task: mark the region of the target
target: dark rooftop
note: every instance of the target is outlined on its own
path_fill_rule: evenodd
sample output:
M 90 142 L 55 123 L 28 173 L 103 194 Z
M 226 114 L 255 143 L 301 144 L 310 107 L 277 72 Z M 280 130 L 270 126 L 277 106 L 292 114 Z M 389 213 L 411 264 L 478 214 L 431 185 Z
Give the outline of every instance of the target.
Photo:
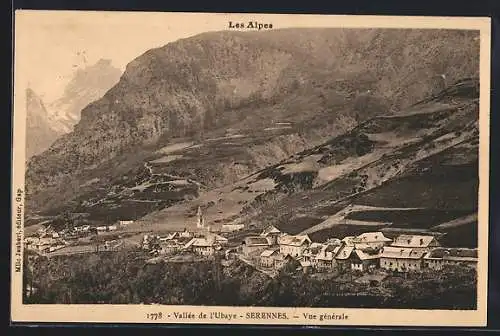
M 260 237 L 246 237 L 244 242 L 245 242 L 246 245 L 268 245 L 268 242 L 266 238 Z

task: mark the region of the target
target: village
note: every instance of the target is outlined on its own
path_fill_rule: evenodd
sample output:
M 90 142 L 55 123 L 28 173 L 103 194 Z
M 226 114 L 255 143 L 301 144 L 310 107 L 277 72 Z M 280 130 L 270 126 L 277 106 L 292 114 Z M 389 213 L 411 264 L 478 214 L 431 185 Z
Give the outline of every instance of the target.
M 223 254 L 223 260 L 239 259 L 261 271 L 272 275 L 290 263 L 294 264 L 305 272 L 323 272 L 348 270 L 369 273 L 378 270 L 397 272 L 417 272 L 427 268 L 436 271 L 442 270 L 445 265 L 462 265 L 475 268 L 478 260 L 477 249 L 461 248 L 448 248 L 441 246 L 434 236 L 401 234 L 394 239 L 386 238 L 382 232 L 366 232 L 356 236 L 348 236 L 341 239 L 331 238 L 324 243 L 312 242 L 308 235 L 291 235 L 282 232 L 273 226 L 268 226 L 260 234 L 245 237 L 240 245 L 230 246 L 228 239 L 217 233 L 209 230 L 192 232 L 186 230 L 182 232 L 175 232 L 163 237 L 145 235 L 142 247 L 154 255 L 166 258 L 184 254 L 191 254 L 207 258 L 213 257 L 217 254 Z M 197 228 L 203 228 L 203 220 L 200 215 Z
M 106 233 L 109 237 L 113 237 L 111 234 L 118 232 L 124 227 L 134 222 L 128 220 L 126 221 L 120 221 L 116 224 L 104 226 L 92 227 L 88 225 L 75 226 L 70 229 L 66 228 L 61 230 L 56 230 L 49 225 L 38 230 L 35 234 L 25 237 L 24 242 L 26 249 L 34 252 L 40 255 L 49 257 L 57 255 L 87 253 L 105 251 L 115 251 L 120 250 L 125 247 L 124 241 L 120 239 L 107 239 L 101 235 Z
M 293 235 L 283 232 L 271 225 L 256 234 L 239 236 L 234 233 L 243 232 L 244 225 L 224 225 L 217 231 L 206 225 L 200 207 L 198 210 L 195 229 L 176 232 L 171 232 L 165 235 L 143 234 L 141 243 L 135 246 L 149 255 L 148 263 L 155 263 L 160 261 L 173 262 L 184 262 L 218 260 L 225 266 L 235 260 L 239 260 L 272 277 L 276 276 L 287 264 L 309 274 L 322 274 L 348 271 L 375 276 L 395 272 L 399 273 L 418 272 L 426 269 L 440 272 L 446 265 L 460 265 L 476 268 L 478 259 L 477 249 L 463 248 L 448 248 L 440 244 L 434 235 L 425 235 L 401 234 L 392 239 L 385 236 L 383 232 L 367 232 L 354 236 L 331 238 L 321 243 L 312 241 L 308 235 Z M 49 234 L 47 230 L 37 237 L 27 237 L 25 241 L 27 248 L 36 251 L 40 254 L 50 256 L 71 246 L 71 253 L 59 253 L 64 254 L 116 251 L 127 247 L 123 239 L 101 240 L 97 243 L 91 243 L 92 233 L 112 232 L 132 223 L 132 221 L 121 221 L 115 226 L 93 228 L 88 226 L 76 227 L 70 232 L 54 232 Z M 70 243 L 76 239 L 90 241 L 86 244 Z

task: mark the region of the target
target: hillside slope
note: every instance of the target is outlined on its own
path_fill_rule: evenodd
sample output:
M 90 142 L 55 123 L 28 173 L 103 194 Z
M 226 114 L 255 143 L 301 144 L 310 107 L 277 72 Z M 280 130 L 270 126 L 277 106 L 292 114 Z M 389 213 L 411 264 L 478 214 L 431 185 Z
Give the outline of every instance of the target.
M 81 119 L 72 132 L 62 137 L 46 152 L 33 158 L 27 169 L 27 213 L 64 206 L 74 209 L 92 198 L 102 199 L 113 193 L 118 179 L 127 180 L 128 187 L 143 185 L 142 174 L 148 162 L 159 159 L 161 148 L 178 143 L 193 143 L 193 155 L 163 159 L 168 179 L 163 181 L 192 179 L 209 189 L 232 183 L 257 170 L 276 163 L 293 154 L 344 132 L 358 123 L 380 114 L 390 114 L 402 107 L 418 101 L 442 88 L 444 73 L 448 81 L 475 75 L 478 70 L 478 45 L 475 32 L 460 31 L 428 30 L 287 29 L 258 33 L 225 32 L 207 33 L 175 42 L 147 52 L 130 63 L 119 82 L 100 99 L 82 110 Z M 180 200 L 178 196 L 163 194 L 159 197 L 148 196 L 139 203 L 155 206 L 136 212 L 135 217 Z M 215 145 L 207 140 L 227 136 L 226 129 L 234 130 L 232 141 L 218 140 L 231 148 L 225 150 L 218 146 L 220 154 L 212 156 Z M 204 159 L 200 159 L 200 148 L 205 148 Z
M 249 226 L 261 227 L 272 224 L 289 233 L 308 233 L 317 240 L 323 240 L 331 236 L 341 237 L 369 230 L 389 229 L 421 230 L 436 229 L 438 233 L 447 233 L 453 236 L 466 231 L 471 233 L 448 242 L 452 245 L 458 244 L 474 246 L 477 242 L 477 220 L 462 221 L 455 225 L 438 225 L 465 216 L 471 217 L 477 212 L 478 196 L 478 80 L 460 81 L 434 97 L 396 115 L 374 117 L 345 133 L 313 148 L 305 150 L 230 185 L 200 193 L 197 199 L 181 203 L 150 214 L 141 219 L 138 226 L 130 230 L 149 228 L 157 230 L 179 229 L 196 224 L 185 220 L 196 212 L 197 206 L 203 206 L 206 221 L 216 228 L 225 223 L 243 223 Z
M 324 145 L 302 153 L 298 158 L 284 163 L 295 167 L 308 160 L 317 162 L 316 169 L 302 169 L 294 173 L 295 183 L 284 183 L 293 187 L 300 186 L 303 190 L 275 200 L 276 197 L 263 198 L 263 205 L 258 207 L 254 222 L 273 222 L 278 226 L 289 231 L 307 233 L 319 239 L 332 235 L 355 234 L 362 231 L 394 227 L 415 230 L 426 230 L 450 220 L 477 213 L 478 199 L 478 148 L 479 140 L 478 117 L 478 81 L 469 80 L 457 84 L 433 99 L 413 107 L 407 113 L 389 117 L 377 117 L 362 124 L 346 134 L 336 138 Z M 442 232 L 458 238 L 447 242 L 452 245 L 463 243 L 468 246 L 477 246 L 477 220 L 464 222 L 467 228 L 458 226 L 438 227 Z M 282 181 L 292 181 L 291 175 L 283 176 L 282 169 L 276 176 Z M 370 208 L 353 212 L 352 206 Z M 469 233 L 460 237 L 455 235 L 456 231 Z M 279 165 L 271 171 L 275 173 L 284 165 Z

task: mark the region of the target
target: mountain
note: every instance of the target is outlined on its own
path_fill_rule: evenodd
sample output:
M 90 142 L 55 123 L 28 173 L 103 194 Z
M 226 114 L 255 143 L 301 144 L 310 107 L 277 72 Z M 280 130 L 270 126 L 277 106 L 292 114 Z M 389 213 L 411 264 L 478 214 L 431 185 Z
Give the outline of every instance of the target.
M 439 228 L 440 224 L 477 214 L 478 194 L 478 148 L 479 140 L 478 117 L 478 80 L 466 80 L 453 85 L 440 96 L 412 107 L 403 113 L 391 116 L 379 116 L 361 124 L 349 132 L 322 145 L 301 153 L 275 167 L 270 168 L 260 173 L 260 177 L 270 177 L 285 188 L 287 195 L 281 198 L 262 196 L 254 221 L 273 223 L 286 231 L 306 233 L 318 238 L 330 235 L 339 236 L 346 232 L 351 235 L 361 231 L 388 228 L 389 235 L 394 228 L 430 231 Z M 467 226 L 468 234 L 448 243 L 452 246 L 457 244 L 477 246 L 477 218 L 460 223 Z M 458 230 L 465 230 L 459 225 L 444 227 L 449 235 Z M 298 184 L 301 189 L 290 195 L 287 189 L 293 188 Z
M 90 103 L 102 97 L 105 92 L 118 82 L 121 75 L 121 70 L 113 67 L 110 60 L 101 60 L 94 65 L 76 70 L 73 77 L 66 87 L 62 97 L 55 101 L 49 104 L 44 103 L 40 97 L 31 89 L 27 89 L 27 159 L 46 151 L 54 141 L 62 135 L 70 132 L 75 124 L 79 122 L 81 110 Z
M 101 98 L 105 92 L 115 85 L 118 81 L 122 73 L 120 69 L 114 67 L 110 60 L 100 59 L 95 64 L 77 69 L 72 78 L 65 88 L 62 96 L 47 107 L 50 114 L 50 120 L 54 128 L 63 133 L 68 133 L 72 131 L 73 127 L 80 119 L 80 111 L 89 104 Z
M 271 224 L 290 234 L 309 234 L 312 239 L 321 241 L 331 237 L 341 237 L 376 230 L 384 230 L 389 238 L 402 230 L 438 234 L 450 246 L 477 246 L 478 164 L 479 131 L 478 126 L 479 105 L 478 100 L 479 84 L 477 79 L 465 79 L 447 88 L 438 95 L 393 115 L 380 115 L 363 122 L 350 130 L 319 145 L 293 155 L 282 161 L 248 176 L 233 184 L 201 193 L 196 200 L 181 203 L 147 215 L 139 221 L 141 227 L 161 229 L 180 229 L 191 225 L 185 221 L 201 204 L 207 222 L 216 227 L 224 223 L 241 223 L 261 229 Z
M 52 127 L 48 120 L 48 113 L 42 100 L 30 87 L 26 91 L 26 159 L 28 160 L 33 156 L 41 153 L 50 147 L 50 145 L 62 134 L 54 129 Z
M 264 32 L 226 32 L 206 33 L 171 43 L 163 47 L 150 50 L 129 63 L 120 81 L 100 99 L 86 106 L 81 113 L 81 119 L 72 132 L 61 137 L 43 154 L 33 158 L 27 168 L 27 212 L 45 211 L 55 214 L 65 209 L 88 213 L 97 220 L 107 221 L 126 216 L 137 218 L 167 206 L 175 207 L 214 189 L 232 185 L 255 172 L 342 134 L 360 123 L 380 115 L 391 115 L 437 92 L 447 85 L 465 77 L 477 76 L 479 66 L 477 33 L 472 31 L 368 29 L 284 29 Z

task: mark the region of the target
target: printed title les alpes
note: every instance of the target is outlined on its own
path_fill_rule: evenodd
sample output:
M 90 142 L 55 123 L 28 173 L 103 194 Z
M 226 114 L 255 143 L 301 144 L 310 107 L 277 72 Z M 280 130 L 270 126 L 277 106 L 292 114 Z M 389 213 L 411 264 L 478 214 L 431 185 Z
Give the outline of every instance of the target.
M 273 25 L 270 23 L 260 23 L 256 21 L 250 21 L 246 24 L 242 22 L 238 23 L 237 22 L 229 21 L 228 26 L 231 29 L 254 29 L 258 30 L 265 29 L 272 29 Z

